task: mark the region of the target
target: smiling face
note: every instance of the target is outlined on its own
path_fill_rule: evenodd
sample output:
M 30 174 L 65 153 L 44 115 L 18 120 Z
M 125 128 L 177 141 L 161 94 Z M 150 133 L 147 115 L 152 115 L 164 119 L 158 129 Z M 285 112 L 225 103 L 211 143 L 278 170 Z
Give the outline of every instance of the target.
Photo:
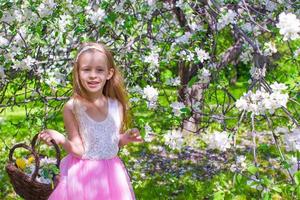
M 79 70 L 79 78 L 83 88 L 86 90 L 87 94 L 93 96 L 98 94 L 102 94 L 106 81 L 110 79 L 113 75 L 114 70 L 108 66 L 107 59 L 105 54 L 97 50 L 90 50 L 92 51 L 87 51 L 82 53 L 79 58 L 78 60 Z

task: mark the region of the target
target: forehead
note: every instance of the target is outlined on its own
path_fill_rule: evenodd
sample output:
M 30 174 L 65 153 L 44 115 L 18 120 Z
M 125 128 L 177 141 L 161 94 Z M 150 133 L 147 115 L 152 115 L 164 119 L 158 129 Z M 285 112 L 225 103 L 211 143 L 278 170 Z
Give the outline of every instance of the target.
M 81 54 L 80 55 L 78 60 L 79 66 L 107 66 L 107 58 L 105 54 L 101 52 L 96 50 L 97 51 L 86 51 Z

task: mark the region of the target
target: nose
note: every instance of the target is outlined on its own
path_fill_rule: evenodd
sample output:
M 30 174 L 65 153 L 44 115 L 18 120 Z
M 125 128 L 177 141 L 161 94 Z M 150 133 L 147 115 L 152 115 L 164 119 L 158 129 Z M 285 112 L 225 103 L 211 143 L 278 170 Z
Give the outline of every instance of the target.
M 97 72 L 95 70 L 91 70 L 91 72 L 89 74 L 90 77 L 95 78 L 97 76 Z

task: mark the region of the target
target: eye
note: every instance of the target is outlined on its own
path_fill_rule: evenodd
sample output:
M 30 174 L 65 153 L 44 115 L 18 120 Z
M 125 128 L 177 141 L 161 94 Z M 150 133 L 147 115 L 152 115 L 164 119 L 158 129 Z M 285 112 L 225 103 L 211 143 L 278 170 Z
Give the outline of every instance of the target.
M 101 72 L 105 70 L 102 69 L 97 69 L 97 71 Z
M 90 71 L 90 69 L 88 68 L 84 68 L 83 71 Z

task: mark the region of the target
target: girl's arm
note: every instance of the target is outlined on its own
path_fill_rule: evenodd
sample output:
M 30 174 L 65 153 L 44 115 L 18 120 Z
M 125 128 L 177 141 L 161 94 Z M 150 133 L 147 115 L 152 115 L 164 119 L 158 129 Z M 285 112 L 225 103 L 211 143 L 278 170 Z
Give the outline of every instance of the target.
M 72 103 L 74 103 L 70 101 L 65 104 L 63 111 L 63 116 L 65 128 L 68 136 L 67 138 L 65 137 L 60 133 L 54 130 L 47 129 L 42 131 L 39 136 L 42 139 L 49 145 L 51 144 L 49 140 L 53 139 L 57 142 L 55 143 L 62 145 L 63 148 L 69 153 L 71 153 L 76 156 L 80 157 L 84 154 L 84 150 L 81 138 L 79 134 L 79 129 L 76 118 L 75 117 L 72 111 L 73 107 Z
M 68 152 L 80 157 L 83 155 L 84 151 L 82 140 L 80 136 L 79 129 L 79 127 L 76 119 L 72 110 L 73 110 L 73 101 L 68 101 L 65 105 L 63 111 L 63 115 L 65 128 L 68 136 L 62 144 L 63 148 Z

